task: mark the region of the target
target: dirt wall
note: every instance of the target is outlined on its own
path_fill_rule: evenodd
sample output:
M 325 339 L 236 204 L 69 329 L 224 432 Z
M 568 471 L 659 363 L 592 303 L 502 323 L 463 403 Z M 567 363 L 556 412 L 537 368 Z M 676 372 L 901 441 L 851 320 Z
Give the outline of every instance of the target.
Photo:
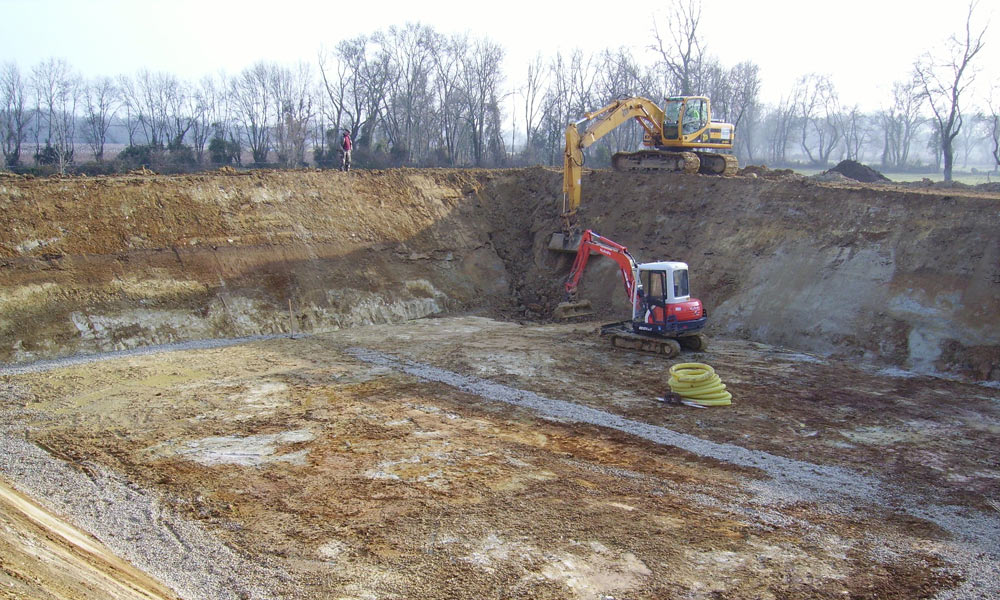
M 475 213 L 480 179 L 475 173 L 426 171 L 345 174 L 298 171 L 206 176 L 0 180 L 0 361 L 20 362 L 72 353 L 120 349 L 189 339 L 331 329 L 414 318 L 483 305 L 482 298 L 507 297 L 504 266 L 491 247 L 486 225 Z
M 585 203 L 579 220 L 596 231 L 626 245 L 638 261 L 681 260 L 690 264 L 692 293 L 707 302 L 711 331 L 843 358 L 854 358 L 926 372 L 952 373 L 983 380 L 1000 380 L 1000 206 L 1000 196 L 970 191 L 917 190 L 904 187 L 825 184 L 805 179 L 776 180 L 590 172 L 583 180 Z M 600 257 L 590 265 L 580 295 L 620 314 L 628 309 L 614 263 Z M 536 256 L 543 256 L 540 238 L 535 244 Z
M 535 168 L 503 171 L 400 170 L 350 173 L 300 171 L 170 177 L 152 176 L 58 179 L 0 178 L 0 361 L 12 362 L 198 338 L 329 329 L 471 310 L 518 318 L 542 318 L 561 298 L 561 284 L 572 259 L 546 250 L 547 237 L 557 226 L 561 179 L 559 171 Z M 581 223 L 628 246 L 639 260 L 684 260 L 690 264 L 692 289 L 708 305 L 712 334 L 747 338 L 813 352 L 977 379 L 1000 380 L 1000 197 L 956 191 L 816 183 L 810 181 L 600 172 L 586 173 Z M 625 305 L 615 266 L 599 259 L 592 262 L 580 291 L 607 316 L 623 314 Z

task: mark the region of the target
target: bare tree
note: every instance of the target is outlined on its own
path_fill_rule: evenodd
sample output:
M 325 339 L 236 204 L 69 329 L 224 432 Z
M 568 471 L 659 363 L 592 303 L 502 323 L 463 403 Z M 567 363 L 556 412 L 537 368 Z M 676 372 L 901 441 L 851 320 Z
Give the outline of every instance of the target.
M 376 32 L 374 39 L 390 59 L 389 68 L 392 75 L 388 80 L 388 93 L 383 97 L 384 105 L 383 119 L 386 127 L 386 132 L 397 160 L 401 162 L 408 162 L 415 152 L 418 156 L 429 137 L 425 129 L 429 123 L 430 91 L 431 75 L 433 67 L 434 33 L 428 26 L 411 23 L 402 28 L 391 27 L 385 32 Z
M 465 64 L 462 58 L 468 53 L 470 45 L 467 35 L 455 35 L 449 38 L 438 36 L 433 56 L 434 64 L 434 90 L 438 127 L 443 145 L 443 160 L 450 165 L 455 165 L 458 157 L 459 150 L 458 146 L 460 133 L 466 120 L 465 116 L 466 104 L 463 100 L 463 71 Z
M 601 53 L 595 65 L 596 79 L 596 96 L 591 104 L 583 108 L 581 112 L 590 112 L 617 99 L 645 95 L 652 85 L 646 74 L 627 49 L 620 47 L 617 51 L 606 50 Z M 643 131 L 633 119 L 612 131 L 588 151 L 592 153 L 596 150 L 606 156 L 601 161 L 609 160 L 613 153 L 636 148 L 641 141 Z
M 194 123 L 197 106 L 197 102 L 188 85 L 184 82 L 169 74 L 163 74 L 159 81 L 162 86 L 161 96 L 163 101 L 162 115 L 163 123 L 163 135 L 171 152 L 177 152 L 184 144 L 184 140 Z
M 880 111 L 878 118 L 883 136 L 883 146 L 881 164 L 883 168 L 893 167 L 902 169 L 908 164 L 911 145 L 920 127 L 924 121 L 920 114 L 920 110 L 923 98 L 919 82 L 912 80 L 894 83 L 893 88 L 892 105 Z
M 327 60 L 321 60 L 320 65 L 323 83 L 334 112 L 330 117 L 340 127 L 349 129 L 357 148 L 364 151 L 372 147 L 391 75 L 390 68 L 390 56 L 376 45 L 371 44 L 368 37 L 361 36 L 338 43 L 331 57 L 336 63 L 335 68 L 329 65 Z
M 991 98 L 988 102 L 989 113 L 987 116 L 987 121 L 990 134 L 991 146 L 991 152 L 994 162 L 994 170 L 1000 169 L 1000 105 L 996 104 Z
M 660 55 L 661 61 L 660 65 L 665 76 L 665 89 L 673 90 L 682 95 L 692 95 L 699 92 L 696 86 L 700 81 L 704 55 L 704 50 L 698 36 L 698 28 L 701 16 L 701 4 L 696 0 L 672 0 L 666 33 L 662 32 L 658 21 L 654 19 L 653 26 L 654 43 L 652 49 Z
M 536 140 L 540 123 L 542 92 L 545 82 L 546 72 L 541 54 L 539 52 L 528 64 L 525 85 L 522 89 L 522 96 L 524 101 L 525 129 L 525 150 L 532 148 Z
M 973 30 L 973 18 L 978 2 L 974 0 L 969 3 L 964 33 L 950 36 L 942 55 L 936 56 L 928 52 L 914 63 L 915 74 L 922 87 L 925 100 L 931 110 L 943 161 L 943 175 L 945 181 L 951 182 L 954 159 L 954 140 L 960 133 L 963 123 L 961 105 L 962 95 L 975 80 L 975 72 L 971 64 L 982 49 L 988 24 L 977 30 Z
M 228 122 L 226 90 L 226 79 L 224 74 L 220 74 L 218 83 L 213 76 L 204 76 L 192 93 L 193 108 L 191 117 L 190 140 L 195 156 L 196 163 L 203 164 L 205 148 L 210 138 L 217 135 L 225 142 L 228 131 Z
M 26 138 L 28 123 L 31 115 L 25 111 L 26 99 L 26 85 L 16 64 L 11 62 L 5 64 L 0 74 L 0 149 L 2 149 L 5 165 L 16 166 L 20 164 L 21 147 Z
M 80 96 L 80 79 L 64 59 L 49 59 L 36 66 L 32 71 L 32 81 L 36 96 L 38 113 L 36 118 L 45 123 L 46 132 L 45 141 L 45 153 L 51 152 L 61 173 L 65 173 L 66 168 L 73 159 L 77 104 Z
M 770 162 L 783 165 L 787 160 L 787 148 L 795 121 L 796 109 L 794 101 L 789 98 L 783 98 L 777 106 L 769 112 L 765 119 L 768 132 L 768 143 Z
M 140 126 L 140 117 L 141 113 L 138 96 L 135 84 L 132 78 L 127 75 L 121 75 L 118 79 L 118 87 L 120 95 L 121 107 L 124 111 L 125 115 L 125 119 L 124 123 L 128 134 L 128 145 L 132 146 L 136 145 L 137 134 Z
M 961 166 L 966 169 L 969 165 L 970 158 L 975 150 L 980 147 L 988 139 L 988 122 L 986 116 L 980 111 L 976 111 L 968 117 L 956 139 L 958 143 L 956 149 L 961 151 Z
M 318 64 L 327 102 L 321 104 L 322 115 L 338 130 L 343 126 L 348 110 L 348 94 L 353 82 L 356 78 L 356 72 L 352 72 L 350 62 L 346 60 L 345 53 L 339 48 L 347 46 L 351 42 L 342 42 L 335 51 L 331 52 L 320 50 L 318 57 Z
M 754 141 L 759 117 L 760 107 L 759 97 L 761 85 L 758 65 L 750 61 L 744 61 L 731 68 L 728 73 L 730 97 L 727 102 L 728 110 L 727 119 L 736 127 L 736 137 L 737 151 L 742 150 L 743 157 L 747 160 L 753 160 Z
M 561 52 L 556 52 L 555 56 L 551 59 L 548 66 L 549 80 L 543 102 L 542 125 L 541 129 L 544 133 L 545 148 L 548 154 L 547 164 L 555 164 L 562 161 L 564 141 L 564 134 L 567 124 L 578 119 L 579 115 L 572 111 L 579 104 L 575 96 L 576 91 L 573 85 L 570 75 L 570 68 Z
M 272 120 L 272 96 L 268 90 L 274 65 L 261 61 L 242 71 L 231 83 L 231 93 L 236 121 L 244 139 L 249 147 L 255 164 L 262 164 L 266 162 L 270 148 Z
M 569 77 L 571 85 L 574 91 L 573 96 L 575 103 L 569 106 L 570 115 L 580 115 L 599 107 L 601 103 L 599 99 L 595 97 L 595 88 L 598 72 L 598 62 L 593 54 L 585 55 L 582 50 L 576 49 L 571 53 Z
M 90 82 L 86 86 L 84 94 L 85 122 L 86 127 L 84 137 L 90 146 L 96 162 L 102 162 L 104 157 L 104 149 L 108 133 L 119 106 L 119 94 L 114 82 L 110 77 L 99 77 Z
M 466 115 L 470 129 L 470 139 L 472 147 L 472 158 L 477 166 L 484 166 L 487 155 L 488 145 L 494 142 L 498 131 L 489 131 L 492 119 L 498 121 L 499 112 L 500 88 L 503 80 L 502 67 L 504 52 L 501 46 L 485 38 L 474 42 L 463 59 L 463 90 L 467 108 Z
M 848 110 L 838 113 L 837 117 L 840 123 L 839 127 L 842 134 L 847 160 L 862 161 L 862 153 L 864 148 L 870 140 L 871 132 L 869 117 L 860 110 L 859 106 L 855 105 Z
M 838 121 L 838 98 L 829 77 L 813 73 L 800 78 L 793 92 L 793 101 L 800 134 L 800 146 L 813 165 L 826 165 L 832 152 L 839 142 L 842 134 Z
M 312 93 L 313 83 L 312 75 L 309 65 L 305 63 L 299 63 L 296 68 L 276 67 L 272 72 L 270 82 L 276 110 L 274 134 L 276 150 L 279 162 L 288 167 L 300 166 L 304 161 L 305 150 L 314 113 Z

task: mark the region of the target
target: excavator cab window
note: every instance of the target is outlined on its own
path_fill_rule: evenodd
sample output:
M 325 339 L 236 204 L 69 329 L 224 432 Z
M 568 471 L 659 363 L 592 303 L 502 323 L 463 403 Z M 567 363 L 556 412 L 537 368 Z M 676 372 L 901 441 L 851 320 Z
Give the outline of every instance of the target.
M 678 139 L 679 135 L 678 124 L 683 103 L 683 99 L 668 99 L 665 104 L 664 111 L 664 120 L 663 127 L 664 137 L 670 139 Z
M 645 299 L 648 304 L 662 306 L 665 301 L 665 277 L 666 273 L 664 271 L 644 270 L 641 273 L 641 280 Z
M 679 269 L 672 272 L 673 294 L 673 298 L 679 298 L 689 296 L 689 292 L 688 271 L 685 269 Z
M 709 116 L 707 102 L 702 98 L 691 98 L 686 101 L 683 116 L 683 124 L 682 129 L 684 134 L 691 134 L 707 126 Z

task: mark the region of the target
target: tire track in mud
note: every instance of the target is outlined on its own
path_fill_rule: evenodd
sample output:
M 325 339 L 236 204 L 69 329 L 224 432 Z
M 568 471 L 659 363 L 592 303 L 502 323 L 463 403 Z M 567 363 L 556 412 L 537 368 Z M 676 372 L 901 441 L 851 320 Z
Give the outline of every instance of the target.
M 724 443 L 718 443 L 575 403 L 551 398 L 484 379 L 468 376 L 367 348 L 351 347 L 345 351 L 358 360 L 408 374 L 423 380 L 442 383 L 493 402 L 501 402 L 527 409 L 546 419 L 587 424 L 614 429 L 661 445 L 672 446 L 700 456 L 763 471 L 770 479 L 744 479 L 742 486 L 753 495 L 751 503 L 762 506 L 781 506 L 804 502 L 813 503 L 821 510 L 833 513 L 849 513 L 854 506 L 901 512 L 935 523 L 955 537 L 930 550 L 954 565 L 964 579 L 958 587 L 935 595 L 937 600 L 974 600 L 999 596 L 1000 583 L 1000 517 L 960 506 L 930 504 L 880 480 L 840 467 L 816 464 Z

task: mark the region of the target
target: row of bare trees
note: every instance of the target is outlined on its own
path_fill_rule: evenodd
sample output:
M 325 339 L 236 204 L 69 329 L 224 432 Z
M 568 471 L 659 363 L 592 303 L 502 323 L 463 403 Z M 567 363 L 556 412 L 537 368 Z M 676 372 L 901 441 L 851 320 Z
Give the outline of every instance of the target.
M 322 83 L 321 122 L 332 130 L 346 129 L 352 132 L 361 161 L 388 154 L 391 164 L 477 165 L 502 164 L 508 157 L 502 134 L 503 114 L 501 103 L 506 95 L 503 71 L 504 49 L 487 38 L 471 38 L 467 35 L 442 35 L 426 25 L 409 24 L 342 41 L 331 50 L 320 51 L 319 66 Z
M 708 52 L 701 38 L 701 4 L 696 0 L 674 0 L 665 18 L 654 20 L 648 52 L 641 57 L 624 48 L 588 53 L 579 50 L 531 59 L 514 90 L 504 80 L 504 49 L 487 38 L 442 34 L 427 25 L 408 24 L 345 40 L 319 53 L 317 63 L 287 66 L 261 61 L 233 76 L 215 75 L 190 83 L 168 73 L 143 71 L 130 75 L 83 79 L 62 59 L 47 60 L 23 73 L 10 62 L 0 72 L 0 137 L 5 165 L 52 164 L 62 170 L 75 160 L 75 150 L 85 143 L 94 161 L 103 163 L 109 142 L 128 144 L 118 158 L 140 163 L 158 160 L 184 165 L 243 163 L 297 166 L 308 161 L 329 165 L 338 159 L 340 130 L 352 132 L 358 166 L 560 164 L 566 124 L 618 98 L 641 95 L 657 100 L 669 95 L 698 94 L 711 97 L 714 117 L 737 125 L 736 150 L 742 162 L 766 162 L 776 165 L 797 161 L 822 166 L 840 158 L 877 161 L 886 169 L 906 169 L 919 157 L 931 156 L 950 179 L 957 148 L 967 163 L 972 148 L 985 147 L 1000 161 L 1000 120 L 992 103 L 978 113 L 965 108 L 986 28 L 974 28 L 976 3 L 970 4 L 965 32 L 939 52 L 919 57 L 911 75 L 896 83 L 882 110 L 865 113 L 859 106 L 842 103 L 829 75 L 808 73 L 774 106 L 760 102 L 761 82 L 758 66 L 749 60 L 727 67 Z M 634 124 L 619 128 L 587 152 L 592 165 L 606 164 L 612 152 L 638 147 L 642 131 Z
M 937 168 L 942 169 L 945 180 L 951 180 L 958 145 L 963 149 L 962 164 L 967 164 L 973 148 L 982 147 L 990 152 L 994 167 L 1000 165 L 999 120 L 995 103 L 988 101 L 986 110 L 970 110 L 968 94 L 977 76 L 976 58 L 983 48 L 988 24 L 977 18 L 978 0 L 968 3 L 964 29 L 948 39 L 946 45 L 917 57 L 912 72 L 893 85 L 892 94 L 879 111 L 864 113 L 859 106 L 842 103 L 829 76 L 815 73 L 803 75 L 791 91 L 774 106 L 762 106 L 757 100 L 760 87 L 756 65 L 746 62 L 726 71 L 706 51 L 700 37 L 701 5 L 698 0 L 673 0 L 665 28 L 655 24 L 653 50 L 660 58 L 658 65 L 668 89 L 708 95 L 713 101 L 713 116 L 726 118 L 737 125 L 737 152 L 744 161 L 765 160 L 776 165 L 796 160 L 823 167 L 835 159 L 863 160 L 867 157 L 876 158 L 884 169 L 907 169 L 914 161 L 914 151 L 927 150 Z

